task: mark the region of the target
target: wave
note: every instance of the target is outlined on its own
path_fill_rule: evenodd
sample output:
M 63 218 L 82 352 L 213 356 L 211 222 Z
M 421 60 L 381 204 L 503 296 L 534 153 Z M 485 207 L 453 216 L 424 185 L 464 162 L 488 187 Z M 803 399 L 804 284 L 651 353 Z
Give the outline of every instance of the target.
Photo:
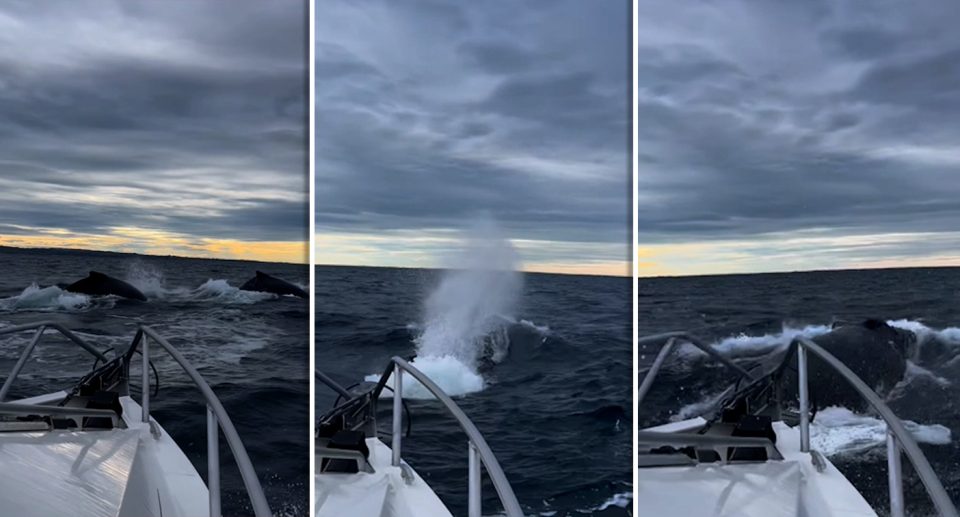
M 0 309 L 9 310 L 54 311 L 76 311 L 89 307 L 92 299 L 86 295 L 68 292 L 57 286 L 51 286 L 42 288 L 34 283 L 29 286 L 19 295 L 0 300 Z
M 757 356 L 788 346 L 791 341 L 797 337 L 812 338 L 828 333 L 832 330 L 832 325 L 808 325 L 800 327 L 784 325 L 781 332 L 754 336 L 743 333 L 722 339 L 712 344 L 713 348 L 728 357 L 736 359 Z M 917 343 L 909 359 L 915 363 L 940 363 L 960 360 L 960 328 L 952 327 L 941 329 L 930 328 L 920 321 L 908 320 L 888 320 L 887 325 L 913 332 L 917 338 Z M 707 355 L 703 352 L 690 344 L 684 344 L 678 348 L 678 352 L 685 360 Z M 921 368 L 913 373 L 923 373 Z
M 278 298 L 277 294 L 242 290 L 237 287 L 231 286 L 228 281 L 221 279 L 210 279 L 191 293 L 191 297 L 200 300 L 214 300 L 222 303 L 235 304 L 252 304 L 265 300 Z

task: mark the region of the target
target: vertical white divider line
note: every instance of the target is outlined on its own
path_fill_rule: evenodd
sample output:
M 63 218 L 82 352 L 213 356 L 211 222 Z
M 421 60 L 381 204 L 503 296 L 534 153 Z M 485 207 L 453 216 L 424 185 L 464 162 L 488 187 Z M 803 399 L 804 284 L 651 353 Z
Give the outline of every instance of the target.
M 308 70 L 308 142 L 309 220 L 309 279 L 310 283 L 309 320 L 309 365 L 308 369 L 309 393 L 309 468 L 309 500 L 310 516 L 316 515 L 315 502 L 316 498 L 314 477 L 316 468 L 314 451 L 315 421 L 315 349 L 316 345 L 315 332 L 316 325 L 315 320 L 316 309 L 315 276 L 316 253 L 315 218 L 316 209 L 315 190 L 315 125 L 316 121 L 315 76 L 315 17 L 316 7 L 315 0 L 307 0 L 308 6 L 307 12 L 309 29 L 307 42 Z
M 631 84 L 632 100 L 630 107 L 632 114 L 632 133 L 630 145 L 633 183 L 630 194 L 633 200 L 632 207 L 633 211 L 632 215 L 633 229 L 632 238 L 633 246 L 631 264 L 633 280 L 633 387 L 633 456 L 632 463 L 633 493 L 633 515 L 637 516 L 641 515 L 638 500 L 635 495 L 638 488 L 638 458 L 637 454 L 638 426 L 639 419 L 637 403 L 637 396 L 639 389 L 639 381 L 638 372 L 639 364 L 638 337 L 638 254 L 639 250 L 638 235 L 638 213 L 639 205 L 638 186 L 638 114 L 637 110 L 638 100 L 638 72 L 637 49 L 639 44 L 637 15 L 638 9 L 638 0 L 633 0 L 630 14 L 632 30 L 632 47 L 630 53 L 632 57 L 632 79 Z

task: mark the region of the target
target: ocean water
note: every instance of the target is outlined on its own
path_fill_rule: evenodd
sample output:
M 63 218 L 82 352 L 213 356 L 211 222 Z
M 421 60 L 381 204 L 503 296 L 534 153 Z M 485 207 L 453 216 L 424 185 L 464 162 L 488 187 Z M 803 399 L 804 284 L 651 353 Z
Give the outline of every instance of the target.
M 256 469 L 273 512 L 280 517 L 309 515 L 309 321 L 309 303 L 303 299 L 239 291 L 237 287 L 253 276 L 256 269 L 304 286 L 309 283 L 309 266 L 143 256 L 63 250 L 24 250 L 0 248 L 0 326 L 23 324 L 46 319 L 56 320 L 101 349 L 129 346 L 138 323 L 152 326 L 194 364 L 220 399 L 236 427 Z M 151 413 L 176 441 L 206 480 L 206 419 L 203 398 L 176 363 L 160 347 L 151 347 L 151 357 L 159 373 L 159 394 L 151 399 Z M 49 331 L 14 384 L 10 399 L 70 388 L 94 365 L 92 356 Z M 55 285 L 68 284 L 86 276 L 91 269 L 127 281 L 140 289 L 150 300 L 144 303 L 112 297 L 89 297 L 65 292 Z M 252 512 L 241 479 L 225 440 L 220 440 L 223 515 L 248 515 Z M 7 376 L 32 334 L 0 337 L 0 376 Z M 132 384 L 139 398 L 139 366 L 134 364 Z
M 563 516 L 629 516 L 632 490 L 632 286 L 629 278 L 520 274 L 510 278 L 435 270 L 317 266 L 316 273 L 316 366 L 342 385 L 379 378 L 391 356 L 415 357 L 414 364 L 451 395 L 484 435 L 528 515 Z M 429 483 L 456 516 L 467 515 L 467 439 L 455 421 L 426 393 L 404 380 L 404 395 L 412 415 L 411 435 L 403 440 L 403 458 Z M 315 405 L 318 416 L 332 408 L 337 395 L 318 382 Z M 502 509 L 492 485 L 485 483 L 483 491 L 484 515 L 495 515 Z M 379 407 L 381 438 L 390 445 L 390 401 L 386 398 Z
M 640 336 L 683 329 L 713 343 L 719 351 L 738 361 L 764 354 L 786 344 L 797 335 L 812 337 L 827 332 L 834 321 L 858 322 L 873 317 L 916 332 L 920 343 L 910 361 L 905 379 L 885 396 L 889 405 L 906 423 L 955 503 L 960 504 L 960 268 L 901 269 L 646 279 L 639 279 L 639 330 Z M 881 516 L 889 513 L 884 439 L 885 426 L 879 418 L 837 407 L 817 412 L 811 430 L 812 447 L 826 454 L 863 494 Z M 696 416 L 732 379 L 697 351 L 681 348 L 672 355 L 637 415 L 640 428 L 666 421 Z M 905 494 L 909 516 L 934 515 L 933 507 L 908 461 L 904 458 Z M 640 374 L 642 379 L 658 350 L 640 349 Z

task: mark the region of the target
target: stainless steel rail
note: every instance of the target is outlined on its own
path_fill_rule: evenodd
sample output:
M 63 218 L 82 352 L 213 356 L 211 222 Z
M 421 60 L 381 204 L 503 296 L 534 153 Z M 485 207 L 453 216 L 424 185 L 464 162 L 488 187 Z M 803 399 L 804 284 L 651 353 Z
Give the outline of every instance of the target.
M 706 343 L 692 335 L 685 332 L 672 332 L 638 338 L 638 346 L 660 346 L 660 350 L 654 362 L 645 377 L 638 391 L 636 405 L 638 409 L 654 382 L 667 357 L 677 343 L 685 342 L 691 344 L 747 379 L 753 380 L 752 374 L 719 353 Z
M 204 397 L 207 405 L 207 440 L 209 505 L 211 517 L 220 517 L 220 472 L 218 440 L 220 430 L 222 430 L 239 468 L 256 517 L 273 517 L 254 468 L 234 426 L 219 400 L 201 375 L 178 350 L 148 326 L 140 325 L 138 329 L 139 342 L 131 346 L 139 345 L 142 356 L 142 422 L 151 425 L 150 414 L 149 372 L 150 352 L 149 345 L 150 339 L 166 350 L 187 374 Z M 116 415 L 112 411 L 48 406 L 26 406 L 14 403 L 6 404 L 1 403 L 47 328 L 55 330 L 102 361 L 109 361 L 103 354 L 60 324 L 53 321 L 43 321 L 30 324 L 0 328 L 0 336 L 37 329 L 35 335 L 22 354 L 0 390 L 0 413 L 66 415 L 102 417 Z
M 958 517 L 958 512 L 919 446 L 904 426 L 902 422 L 875 392 L 844 364 L 827 351 L 811 340 L 804 338 L 797 338 L 792 342 L 797 345 L 800 392 L 800 404 L 801 452 L 810 452 L 809 433 L 808 366 L 805 353 L 809 351 L 840 374 L 874 409 L 887 424 L 888 479 L 892 517 L 901 517 L 905 516 L 900 457 L 901 449 L 911 462 L 940 516 L 945 517 Z
M 454 417 L 469 439 L 468 448 L 468 468 L 469 478 L 468 511 L 469 517 L 481 517 L 481 463 L 486 469 L 496 490 L 507 517 L 523 517 L 524 515 L 515 494 L 492 451 L 474 424 L 451 398 L 429 378 L 402 358 L 393 357 L 383 377 L 392 375 L 394 380 L 393 391 L 393 420 L 392 465 L 399 467 L 401 463 L 401 456 L 403 373 L 405 372 L 422 384 Z
M 219 400 L 204 379 L 184 356 L 151 328 L 141 324 L 138 328 L 143 334 L 140 342 L 143 361 L 143 372 L 149 372 L 149 344 L 151 339 L 165 349 L 188 375 L 204 397 L 207 404 L 208 414 L 208 478 L 214 481 L 210 486 L 210 516 L 219 517 L 220 502 L 219 483 L 219 467 L 217 441 L 216 437 L 218 428 L 222 431 L 238 466 L 256 517 L 273 517 L 254 468 L 234 426 Z M 142 395 L 144 414 L 144 422 L 149 422 L 149 389 L 142 389 Z M 142 386 L 149 386 L 145 380 Z M 148 373 L 143 373 L 145 379 Z
M 57 331 L 105 363 L 108 359 L 99 351 L 81 339 L 68 329 L 56 322 L 47 320 L 29 324 L 0 328 L 0 335 L 12 334 L 37 329 L 33 339 L 21 355 L 18 361 L 0 389 L 0 403 L 4 400 L 9 391 L 33 350 L 40 341 L 46 329 L 50 328 Z
M 901 450 L 912 463 L 940 517 L 959 517 L 957 510 L 943 486 L 916 442 L 901 421 L 876 393 L 851 370 L 834 356 L 811 340 L 801 337 L 793 340 L 791 346 L 797 346 L 798 371 L 799 379 L 801 452 L 814 454 L 810 449 L 808 371 L 807 350 L 812 353 L 840 374 L 877 412 L 887 425 L 888 474 L 891 517 L 905 517 L 900 456 Z M 678 342 L 687 342 L 699 348 L 750 379 L 751 375 L 722 356 L 700 340 L 684 332 L 676 332 L 640 338 L 637 342 L 648 346 L 660 344 L 661 350 L 645 376 L 638 393 L 637 405 L 638 411 L 643 399 L 649 391 L 666 358 Z

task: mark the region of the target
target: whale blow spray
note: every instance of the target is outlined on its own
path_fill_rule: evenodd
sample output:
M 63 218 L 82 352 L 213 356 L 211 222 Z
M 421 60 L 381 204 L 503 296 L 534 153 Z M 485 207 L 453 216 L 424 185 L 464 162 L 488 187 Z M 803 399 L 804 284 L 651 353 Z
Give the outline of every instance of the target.
M 490 357 L 495 363 L 503 359 L 509 346 L 504 322 L 511 319 L 522 292 L 523 284 L 520 255 L 509 240 L 505 238 L 493 219 L 485 218 L 476 221 L 460 235 L 456 249 L 441 259 L 445 270 L 437 286 L 424 301 L 422 331 L 415 339 L 417 354 L 413 364 L 449 394 L 454 396 L 482 390 L 486 384 L 478 372 L 477 365 L 479 357 Z M 404 376 L 404 398 L 433 398 L 414 379 Z

